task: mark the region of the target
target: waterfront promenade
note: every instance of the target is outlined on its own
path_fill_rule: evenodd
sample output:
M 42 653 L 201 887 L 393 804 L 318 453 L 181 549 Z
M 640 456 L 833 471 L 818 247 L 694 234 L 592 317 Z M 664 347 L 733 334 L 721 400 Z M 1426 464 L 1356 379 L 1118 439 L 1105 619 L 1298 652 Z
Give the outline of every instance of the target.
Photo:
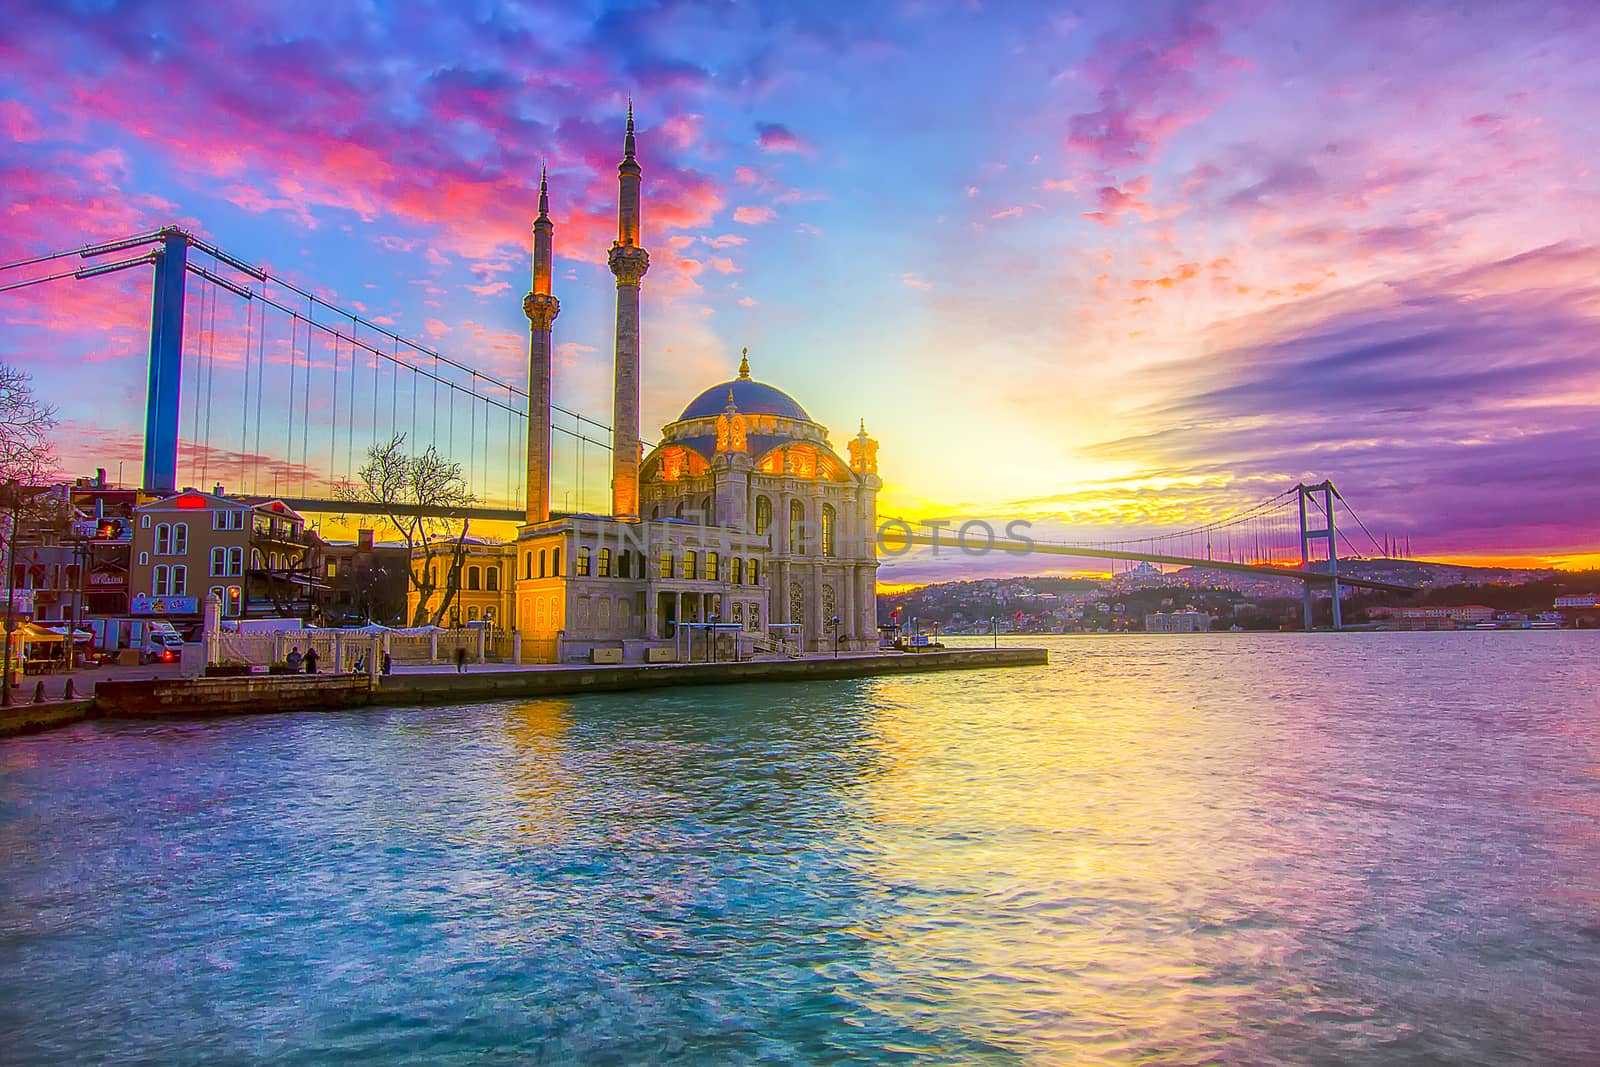
M 814 681 L 944 671 L 1044 666 L 1049 660 L 1045 649 L 1008 647 L 995 649 L 945 649 L 917 653 L 863 652 L 781 659 L 686 663 L 604 665 L 557 665 L 471 664 L 463 672 L 448 664 L 401 665 L 375 682 L 364 675 L 323 673 L 315 675 L 270 675 L 258 673 L 234 677 L 179 678 L 171 665 L 124 669 L 94 681 L 92 671 L 74 685 L 86 699 L 21 705 L 0 714 L 0 737 L 33 732 L 93 718 L 143 718 L 160 716 L 258 714 L 325 708 L 443 704 L 477 699 L 518 698 L 741 683 Z M 63 681 L 48 683 L 50 693 L 60 693 Z

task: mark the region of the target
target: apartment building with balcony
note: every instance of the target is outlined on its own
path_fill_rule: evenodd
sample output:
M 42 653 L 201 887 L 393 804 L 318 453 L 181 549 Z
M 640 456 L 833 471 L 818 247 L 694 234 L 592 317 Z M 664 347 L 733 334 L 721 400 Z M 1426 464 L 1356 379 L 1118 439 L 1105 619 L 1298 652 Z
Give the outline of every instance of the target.
M 304 615 L 309 611 L 315 586 L 314 535 L 307 535 L 305 519 L 281 501 L 248 499 L 187 489 L 183 492 L 133 508 L 133 526 L 128 581 L 131 614 L 189 622 L 199 619 L 205 597 L 214 591 L 222 602 L 224 618 Z

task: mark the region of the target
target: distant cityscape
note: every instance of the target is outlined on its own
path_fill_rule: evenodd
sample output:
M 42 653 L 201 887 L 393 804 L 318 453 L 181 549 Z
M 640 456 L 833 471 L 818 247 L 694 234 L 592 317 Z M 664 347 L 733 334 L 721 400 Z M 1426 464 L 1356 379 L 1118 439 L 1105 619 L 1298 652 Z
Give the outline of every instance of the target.
M 1040 576 L 943 582 L 879 597 L 880 617 L 919 631 L 964 634 L 1190 633 L 1194 632 L 1297 630 L 1303 627 L 1298 582 L 1191 567 L 1167 570 L 1142 562 L 1110 578 Z M 1341 601 L 1346 628 L 1409 630 L 1600 628 L 1600 571 L 1577 572 L 1460 566 L 1392 559 L 1339 561 L 1340 573 L 1415 586 L 1421 591 L 1412 597 L 1347 590 Z M 1323 615 L 1329 611 L 1326 596 L 1318 604 Z

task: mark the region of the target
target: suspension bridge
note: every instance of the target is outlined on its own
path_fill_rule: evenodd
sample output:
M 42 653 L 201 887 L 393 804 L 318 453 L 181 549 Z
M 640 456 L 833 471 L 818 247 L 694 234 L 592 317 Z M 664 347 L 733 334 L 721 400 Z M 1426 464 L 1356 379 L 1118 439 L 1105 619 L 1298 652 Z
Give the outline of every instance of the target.
M 328 514 L 434 514 L 454 519 L 524 522 L 528 392 L 515 378 L 474 367 L 334 301 L 174 226 L 0 265 L 0 293 L 57 282 L 86 280 L 149 265 L 153 274 L 142 488 L 151 495 L 227 482 L 231 491 L 279 499 L 299 511 Z M 1308 626 L 1314 589 L 1332 593 L 1334 627 L 1338 628 L 1340 586 L 1411 593 L 1407 585 L 1339 572 L 1339 562 L 1393 556 L 1330 482 L 1289 487 L 1276 496 L 1215 521 L 1134 539 L 1075 541 L 984 537 L 976 545 L 984 550 L 1143 562 L 1300 581 L 1304 588 Z M 473 500 L 447 510 L 364 501 L 354 492 L 369 448 L 404 435 L 412 451 L 432 446 L 445 461 L 460 464 Z M 563 473 L 565 512 L 609 509 L 610 425 L 553 403 L 554 469 Z M 880 530 L 886 552 L 900 545 L 972 551 L 975 544 L 969 528 L 894 518 Z

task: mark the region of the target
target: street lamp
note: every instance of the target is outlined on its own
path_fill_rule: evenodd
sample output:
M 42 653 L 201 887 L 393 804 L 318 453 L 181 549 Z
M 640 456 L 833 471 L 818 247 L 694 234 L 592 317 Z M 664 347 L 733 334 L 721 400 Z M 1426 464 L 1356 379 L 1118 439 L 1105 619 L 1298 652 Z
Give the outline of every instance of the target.
M 14 610 L 15 600 L 15 554 L 19 523 L 20 489 L 16 478 L 10 478 L 0 489 L 0 503 L 9 514 L 10 526 L 7 535 L 6 567 L 7 571 L 7 593 L 4 626 L 5 633 L 3 675 L 0 679 L 0 707 L 11 706 L 13 634 L 17 627 Z
M 829 618 L 829 626 L 833 633 L 833 648 L 834 658 L 837 659 L 840 636 L 838 632 L 840 622 L 840 618 L 836 615 Z

